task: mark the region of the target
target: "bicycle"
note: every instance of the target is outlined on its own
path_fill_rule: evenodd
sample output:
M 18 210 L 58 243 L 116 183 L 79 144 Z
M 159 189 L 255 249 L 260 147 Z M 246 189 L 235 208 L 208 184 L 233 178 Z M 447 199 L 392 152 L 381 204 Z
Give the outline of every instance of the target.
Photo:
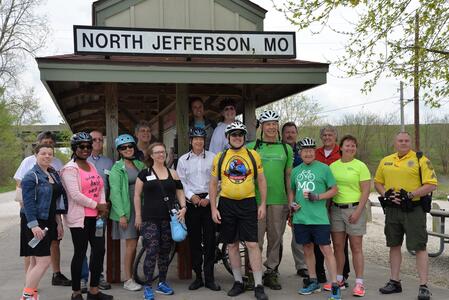
M 146 279 L 143 270 L 143 264 L 145 257 L 145 248 L 143 244 L 145 240 L 141 239 L 141 248 L 136 256 L 133 268 L 133 272 L 134 280 L 138 283 L 142 285 L 146 284 Z M 214 263 L 216 264 L 221 262 L 224 266 L 228 273 L 232 275 L 232 267 L 231 267 L 227 250 L 227 243 L 221 243 L 218 237 L 218 232 L 215 247 L 215 256 Z M 244 258 L 247 257 L 247 250 L 246 246 L 244 242 L 240 242 L 240 255 L 241 259 L 243 258 L 242 266 L 246 269 L 247 259 Z M 173 260 L 176 253 L 177 243 L 173 243 L 171 248 L 170 254 L 169 265 Z M 153 276 L 153 281 L 157 279 L 159 275 Z M 155 269 L 155 275 L 157 272 Z

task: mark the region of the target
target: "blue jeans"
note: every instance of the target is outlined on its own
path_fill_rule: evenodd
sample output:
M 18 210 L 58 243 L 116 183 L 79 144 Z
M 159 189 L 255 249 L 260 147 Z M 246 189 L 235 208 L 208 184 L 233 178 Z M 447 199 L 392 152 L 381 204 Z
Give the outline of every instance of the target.
M 87 256 L 85 256 L 82 264 L 81 277 L 81 279 L 85 279 L 83 280 L 88 281 L 89 275 L 89 269 L 87 260 Z

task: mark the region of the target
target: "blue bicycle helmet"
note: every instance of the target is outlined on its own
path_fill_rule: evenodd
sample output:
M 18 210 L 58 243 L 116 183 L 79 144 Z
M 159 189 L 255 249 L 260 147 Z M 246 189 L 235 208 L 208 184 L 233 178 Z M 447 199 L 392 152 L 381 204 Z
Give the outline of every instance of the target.
M 194 127 L 196 128 L 191 128 L 189 131 L 189 136 L 190 138 L 197 137 L 201 137 L 206 138 L 207 134 L 205 130 L 202 128 Z
M 124 144 L 136 144 L 135 140 L 131 135 L 127 134 L 121 134 L 123 135 L 119 135 L 115 140 L 115 148 L 118 150 L 119 147 Z
M 91 135 L 85 132 L 79 132 L 74 134 L 73 134 L 70 140 L 71 147 L 72 151 L 74 151 L 75 152 L 78 145 L 84 142 L 85 144 L 86 142 L 92 145 L 93 141 Z

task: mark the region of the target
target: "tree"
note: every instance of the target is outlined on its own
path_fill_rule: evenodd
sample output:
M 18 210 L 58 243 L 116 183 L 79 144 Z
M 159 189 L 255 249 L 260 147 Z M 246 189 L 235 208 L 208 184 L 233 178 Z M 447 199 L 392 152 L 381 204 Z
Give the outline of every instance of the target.
M 445 0 L 422 0 L 418 1 L 404 0 L 379 0 L 375 1 L 361 0 L 344 0 L 340 1 L 318 0 L 313 1 L 305 0 L 285 1 L 272 1 L 276 8 L 284 13 L 287 18 L 300 29 L 311 28 L 320 28 L 316 33 L 320 33 L 323 28 L 329 28 L 336 34 L 342 35 L 347 37 L 344 47 L 345 53 L 334 61 L 348 76 L 368 76 L 361 91 L 368 92 L 374 87 L 381 76 L 400 78 L 412 84 L 413 80 L 414 63 L 418 63 L 419 69 L 417 78 L 420 87 L 424 92 L 423 97 L 427 104 L 438 107 L 443 98 L 449 96 L 449 90 L 447 86 L 449 82 L 449 28 L 448 24 L 449 16 L 449 2 Z M 354 13 L 358 16 L 348 21 L 348 25 L 343 28 L 335 28 L 330 21 L 336 13 Z M 414 42 L 415 34 L 415 14 L 419 19 L 419 43 L 415 46 Z
M 8 97 L 8 104 L 11 111 L 15 117 L 14 124 L 19 132 L 22 125 L 28 125 L 37 123 L 42 122 L 42 112 L 40 108 L 38 100 L 34 93 L 34 88 L 30 88 L 25 90 L 22 94 L 12 95 Z
M 21 148 L 20 147 L 17 141 L 13 127 L 14 118 L 8 109 L 8 106 L 4 99 L 0 99 L 0 168 L 1 172 L 0 181 L 0 186 L 5 185 L 12 177 L 14 173 L 15 169 L 19 162 L 21 152 L 16 150 Z
M 256 116 L 260 116 L 258 115 L 265 110 L 272 110 L 276 112 L 280 115 L 280 124 L 283 124 L 287 122 L 294 122 L 298 126 L 309 126 L 316 125 L 320 119 L 319 114 L 318 114 L 322 109 L 316 100 L 307 97 L 303 95 L 294 95 L 269 104 L 259 108 L 256 111 Z
M 33 55 L 45 45 L 46 39 L 49 31 L 46 18 L 42 15 L 38 15 L 35 10 L 43 2 L 38 0 L 1 0 L 0 5 L 0 84 L 4 85 L 12 81 L 16 82 L 18 73 L 23 69 L 23 60 L 25 56 L 29 54 Z

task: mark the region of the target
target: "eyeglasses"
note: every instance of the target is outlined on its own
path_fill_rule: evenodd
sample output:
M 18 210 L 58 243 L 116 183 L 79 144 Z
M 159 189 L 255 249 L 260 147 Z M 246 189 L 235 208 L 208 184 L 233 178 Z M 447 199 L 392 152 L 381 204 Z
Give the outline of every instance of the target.
M 232 137 L 243 137 L 245 134 L 242 132 L 234 132 L 230 134 Z
M 92 150 L 92 145 L 89 144 L 85 145 L 87 144 L 83 144 L 76 146 L 79 148 L 77 149 L 83 150 L 87 150 L 85 149 L 89 150 Z
M 134 149 L 134 146 L 131 144 L 126 144 L 128 145 L 123 145 L 119 147 L 118 146 L 118 150 L 122 151 L 128 149 Z
M 157 155 L 164 154 L 167 152 L 164 150 L 162 151 L 156 151 L 151 154 Z
M 103 142 L 103 139 L 101 138 L 93 138 L 93 140 L 92 138 L 93 142 Z

